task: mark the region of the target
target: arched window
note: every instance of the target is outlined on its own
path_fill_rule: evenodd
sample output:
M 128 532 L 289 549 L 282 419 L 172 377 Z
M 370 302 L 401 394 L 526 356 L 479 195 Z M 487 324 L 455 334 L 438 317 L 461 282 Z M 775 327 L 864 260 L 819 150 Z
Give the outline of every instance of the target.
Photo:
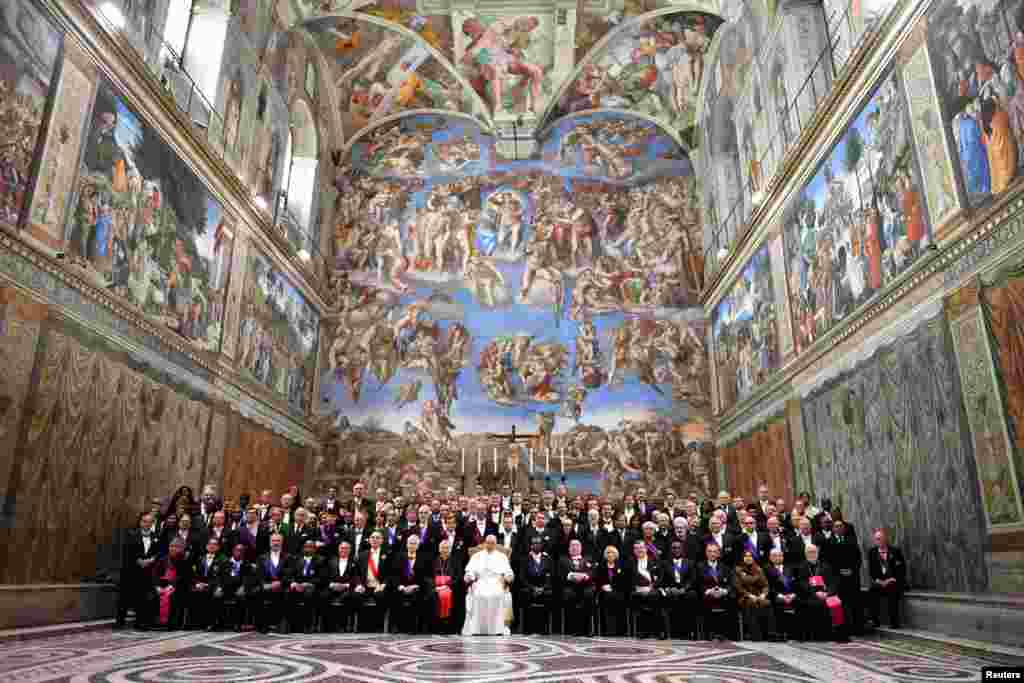
M 164 28 L 162 58 L 163 77 L 180 107 L 188 111 L 197 124 L 207 127 L 219 85 L 230 16 L 230 0 L 171 0 Z
M 299 100 L 293 113 L 287 153 L 289 161 L 283 185 L 286 189 L 286 215 L 282 226 L 287 232 L 289 241 L 295 246 L 301 258 L 308 259 L 317 251 L 315 202 L 319 161 L 318 157 L 319 141 L 315 122 L 305 102 Z

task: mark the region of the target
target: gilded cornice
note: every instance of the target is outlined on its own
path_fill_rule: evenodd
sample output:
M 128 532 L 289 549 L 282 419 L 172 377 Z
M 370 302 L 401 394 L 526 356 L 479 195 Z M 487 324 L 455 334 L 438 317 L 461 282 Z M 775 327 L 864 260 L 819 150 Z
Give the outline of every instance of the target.
M 321 315 L 327 309 L 324 297 L 317 284 L 322 288 L 310 266 L 300 260 L 282 233 L 274 229 L 271 218 L 255 204 L 252 191 L 221 157 L 216 154 L 208 141 L 197 133 L 189 117 L 179 109 L 171 94 L 162 87 L 139 54 L 123 36 L 111 31 L 79 0 L 43 0 L 64 30 L 78 39 L 84 52 L 91 58 L 103 75 L 116 85 L 123 95 L 148 123 L 157 129 L 171 146 L 205 183 L 227 212 L 240 219 L 239 225 L 246 225 L 251 236 L 259 236 L 260 243 L 278 268 L 285 273 Z
M 900 47 L 907 38 L 909 28 L 926 10 L 933 0 L 902 0 L 889 14 L 879 29 L 861 43 L 850 56 L 837 79 L 833 79 L 831 93 L 818 104 L 810 123 L 801 132 L 797 142 L 787 152 L 764 192 L 764 199 L 753 211 L 745 229 L 730 248 L 725 266 L 719 269 L 707 285 L 702 296 L 704 308 L 708 315 L 725 295 L 743 266 L 761 245 L 774 222 L 781 220 L 789 203 L 811 178 L 849 123 L 854 118 L 873 87 L 893 62 Z
M 772 379 L 718 420 L 716 434 L 730 435 L 775 409 L 775 404 L 788 399 L 799 376 L 815 363 L 830 354 L 844 352 L 838 348 L 882 315 L 888 313 L 914 293 L 918 293 L 926 282 L 940 276 L 941 280 L 935 289 L 926 293 L 928 300 L 937 299 L 967 283 L 981 271 L 999 267 L 1003 263 L 1024 251 L 1024 182 L 1020 182 L 986 209 L 976 214 L 969 229 L 961 232 L 961 236 L 931 251 L 888 287 L 883 293 L 837 325 L 777 372 Z
M 138 308 L 94 284 L 69 267 L 66 262 L 41 253 L 21 240 L 18 231 L 12 226 L 0 222 L 0 276 L 44 303 L 56 307 L 60 314 L 72 319 L 115 345 L 138 356 L 158 357 L 177 378 L 210 397 L 275 432 L 303 445 L 318 445 L 319 441 L 307 423 L 290 412 L 287 405 L 262 387 L 257 392 L 231 368 L 220 363 L 218 354 L 201 351 L 173 332 L 152 321 Z M 67 290 L 96 308 L 90 313 L 73 311 Z M 18 260 L 12 267 L 3 262 L 5 254 Z M 46 287 L 46 275 L 53 280 L 55 287 Z M 143 344 L 139 337 L 147 337 L 153 343 Z

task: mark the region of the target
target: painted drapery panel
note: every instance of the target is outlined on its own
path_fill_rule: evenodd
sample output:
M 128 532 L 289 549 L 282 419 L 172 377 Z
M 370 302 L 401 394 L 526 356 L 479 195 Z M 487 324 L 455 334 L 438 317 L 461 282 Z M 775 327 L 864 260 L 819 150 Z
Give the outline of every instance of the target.
M 909 268 L 924 252 L 932 238 L 903 93 L 895 73 L 883 79 L 810 182 L 787 211 L 785 231 L 792 314 L 795 318 L 796 346 L 799 353 Z
M 31 181 L 30 172 L 35 155 L 62 37 L 46 14 L 31 0 L 10 0 L 0 5 L 0 137 L 3 141 L 0 151 L 0 220 L 16 225 L 21 218 Z
M 719 409 L 723 412 L 750 396 L 756 387 L 764 383 L 780 365 L 779 343 L 770 258 L 769 245 L 765 244 L 753 255 L 728 293 L 715 307 L 712 317 L 714 352 L 718 382 L 717 391 Z
M 142 309 L 144 313 L 202 349 L 213 352 L 219 348 L 226 287 L 232 246 L 223 209 L 187 164 L 178 156 L 153 128 L 143 121 L 108 83 L 101 83 L 92 112 L 68 227 L 68 249 L 74 260 L 96 284 L 106 287 Z
M 96 574 L 98 559 L 113 538 L 114 530 L 135 524 L 134 516 L 152 496 L 166 496 L 177 485 L 190 485 L 195 491 L 201 482 L 210 407 L 167 383 L 167 379 L 137 368 L 92 335 L 67 325 L 45 322 L 33 377 L 38 377 L 31 388 L 20 430 L 17 457 L 9 488 L 13 523 L 5 530 L 3 547 L 12 553 L 0 561 L 3 583 L 72 583 Z
M 288 404 L 293 412 L 304 415 L 309 408 L 316 360 L 316 349 L 319 330 L 319 315 L 287 278 L 275 268 L 264 255 L 250 248 L 245 269 L 239 342 L 237 355 L 240 369 L 247 377 L 263 385 Z
M 940 316 L 920 324 L 912 333 L 889 344 L 851 370 L 816 390 L 803 401 L 807 459 L 817 496 L 831 499 L 863 533 L 859 534 L 865 553 L 870 544 L 869 529 L 886 526 L 907 555 L 911 582 L 915 587 L 949 591 L 984 591 L 989 584 L 984 562 L 985 524 L 956 365 L 944 319 Z M 937 510 L 957 510 L 955 515 L 933 513 Z
M 785 416 L 777 416 L 730 444 L 720 448 L 718 452 L 727 474 L 726 487 L 735 495 L 741 495 L 751 500 L 761 483 L 766 483 L 773 498 L 782 497 L 788 502 L 794 499 L 794 491 L 792 450 L 788 423 Z

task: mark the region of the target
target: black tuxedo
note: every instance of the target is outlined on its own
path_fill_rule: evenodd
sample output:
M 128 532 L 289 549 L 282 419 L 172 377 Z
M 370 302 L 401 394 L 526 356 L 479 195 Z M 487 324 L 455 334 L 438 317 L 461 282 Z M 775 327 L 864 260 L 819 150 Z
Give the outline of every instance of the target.
M 122 556 L 120 577 L 120 592 L 118 597 L 117 616 L 116 623 L 120 626 L 124 624 L 128 607 L 136 609 L 136 625 L 145 627 L 147 614 L 143 607 L 150 588 L 151 568 L 161 551 L 160 539 L 155 531 L 149 533 L 149 548 L 146 547 L 141 529 L 133 529 L 128 532 L 127 540 L 122 548 Z M 146 567 L 139 567 L 139 560 L 143 561 L 152 560 Z
M 661 596 L 658 590 L 662 580 L 661 567 L 659 560 L 648 554 L 646 561 L 646 575 L 641 572 L 639 563 L 636 558 L 632 558 L 629 567 L 630 586 L 628 600 L 633 609 L 639 611 L 640 615 L 637 635 L 657 633 L 661 633 L 663 627 L 660 623 L 658 612 L 661 605 Z
M 581 542 L 583 555 L 596 563 L 603 561 L 603 555 L 604 547 L 600 545 L 603 530 L 600 526 L 594 527 L 590 527 L 588 523 L 584 522 L 579 525 L 578 530 L 578 537 Z
M 671 637 L 687 637 L 695 632 L 696 621 L 693 617 L 697 604 L 697 592 L 694 583 L 697 565 L 685 556 L 678 560 L 667 556 L 662 565 L 662 587 L 665 605 L 668 611 Z
M 554 533 L 547 527 L 541 530 L 532 525 L 524 530 L 523 535 L 523 546 L 525 553 L 529 553 L 533 542 L 533 538 L 540 538 L 543 545 L 543 552 L 553 556 L 557 551 L 558 535 Z
M 870 590 L 872 617 L 876 624 L 880 623 L 880 604 L 882 597 L 886 599 L 890 623 L 895 628 L 900 628 L 900 601 L 906 586 L 906 562 L 900 549 L 893 546 L 888 546 L 886 559 L 883 563 L 878 547 L 872 547 L 868 553 L 869 574 L 871 583 Z M 883 586 L 877 582 L 895 578 L 896 582 Z
M 612 570 L 607 565 L 607 561 L 603 559 L 593 567 L 594 584 L 601 613 L 600 623 L 603 636 L 617 636 L 625 634 L 625 626 L 624 613 L 626 602 L 631 591 L 630 574 L 619 562 Z M 610 591 L 605 587 L 610 586 Z
M 734 566 L 737 561 L 737 544 L 743 540 L 738 538 L 728 530 L 724 530 L 722 534 L 722 540 L 720 544 L 713 534 L 709 533 L 704 538 L 704 544 L 705 550 L 702 551 L 702 557 L 701 562 L 706 562 L 706 546 L 712 542 L 719 543 L 720 547 L 720 554 L 719 561 L 730 566 Z
M 469 548 L 475 547 L 481 545 L 485 540 L 487 535 L 497 534 L 498 528 L 489 515 L 486 518 L 483 532 L 481 532 L 479 526 L 478 519 L 475 515 L 464 520 L 463 527 L 464 537 Z
M 561 595 L 566 618 L 565 632 L 572 635 L 588 635 L 590 631 L 590 619 L 595 595 L 592 573 L 594 564 L 583 554 L 576 561 L 567 555 L 559 561 L 558 578 L 562 588 Z M 569 573 L 585 574 L 587 579 L 578 582 L 569 581 L 568 577 Z
M 353 527 L 347 531 L 344 540 L 351 544 L 351 552 L 353 556 L 358 556 L 370 549 L 369 538 L 372 530 L 368 525 L 361 530 Z M 357 543 L 357 535 L 360 537 Z
M 434 585 L 433 556 L 418 551 L 414 562 L 410 567 L 407 552 L 400 552 L 394 556 L 391 577 L 391 584 L 395 609 L 393 613 L 394 627 L 398 632 L 415 634 L 432 624 L 430 617 Z M 402 589 L 416 587 L 411 593 L 406 593 Z
M 767 567 L 770 562 L 770 553 L 775 546 L 774 539 L 770 533 L 765 532 L 761 537 L 760 555 L 762 559 L 762 566 Z M 784 562 L 788 562 L 793 555 L 793 549 L 791 548 L 792 538 L 786 533 L 780 529 L 778 536 L 780 548 L 783 554 Z
M 324 618 L 324 632 L 335 632 L 339 627 L 348 630 L 354 612 L 361 599 L 361 595 L 355 591 L 355 587 L 362 584 L 362 578 L 359 573 L 357 557 L 350 554 L 343 572 L 341 569 L 339 556 L 329 557 L 320 567 L 320 574 L 318 578 L 319 600 L 320 611 Z M 338 583 L 337 590 L 330 586 Z
M 512 554 L 510 560 L 513 567 L 517 566 L 516 561 L 523 552 L 523 535 L 517 528 L 513 528 L 513 530 L 507 534 L 503 529 L 497 532 L 497 545 L 504 547 L 508 547 Z M 510 539 L 508 544 L 506 544 L 507 536 Z
M 530 552 L 522 558 L 522 569 L 520 573 L 520 603 L 525 609 L 526 615 L 522 625 L 523 634 L 536 633 L 546 633 L 548 629 L 549 617 L 548 611 L 553 597 L 555 573 L 553 560 L 546 552 L 541 555 L 538 563 Z
M 755 528 L 753 539 L 744 531 L 734 537 L 736 544 L 735 559 L 737 564 L 742 561 L 743 554 L 749 549 L 754 555 L 754 561 L 762 565 L 768 561 L 768 557 L 763 550 L 765 546 L 770 540 L 767 533 L 758 531 Z
M 213 522 L 213 517 L 214 513 L 223 510 L 223 501 L 220 499 L 215 499 L 208 507 L 204 502 L 200 501 L 196 508 L 196 514 L 193 521 L 198 522 L 197 526 L 203 528 L 207 528 L 211 526 Z
M 285 548 L 290 555 L 298 555 L 302 554 L 306 540 L 318 541 L 320 536 L 318 527 L 307 525 L 300 528 L 295 526 L 292 527 L 289 533 L 285 538 Z
M 260 607 L 257 625 L 261 631 L 266 632 L 270 627 L 277 626 L 282 619 L 285 602 L 285 597 L 288 587 L 288 572 L 289 557 L 282 549 L 277 566 L 273 565 L 270 551 L 259 556 L 256 563 L 258 580 L 260 585 L 259 599 Z M 276 591 L 270 588 L 270 584 L 280 581 L 280 587 Z
M 321 506 L 324 511 L 331 512 L 337 515 L 339 514 L 343 507 L 339 499 L 336 498 L 332 499 L 326 497 L 321 500 Z
M 694 584 L 703 608 L 707 632 L 710 634 L 731 635 L 734 630 L 735 592 L 733 566 L 720 558 L 715 568 L 706 561 L 697 566 Z M 722 588 L 727 592 L 719 598 L 708 595 L 707 591 L 714 588 Z
M 191 626 L 211 626 L 216 615 L 214 607 L 214 595 L 219 585 L 223 569 L 223 556 L 219 554 L 215 555 L 210 562 L 206 552 L 192 562 L 192 582 L 189 600 L 189 621 Z
M 358 556 L 358 570 L 363 582 L 365 589 L 363 601 L 364 608 L 360 617 L 360 630 L 364 632 L 378 632 L 383 630 L 385 616 L 390 604 L 390 594 L 387 589 L 391 580 L 390 574 L 392 567 L 391 555 L 382 546 L 377 565 L 376 581 L 385 588 L 378 590 L 371 588 L 370 584 L 374 577 L 370 567 L 371 552 L 369 548 Z

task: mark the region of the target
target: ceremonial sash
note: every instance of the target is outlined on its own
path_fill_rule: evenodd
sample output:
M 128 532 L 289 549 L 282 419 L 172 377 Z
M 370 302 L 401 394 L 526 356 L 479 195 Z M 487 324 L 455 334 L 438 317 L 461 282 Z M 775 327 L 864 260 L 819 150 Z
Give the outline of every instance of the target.
M 438 597 L 438 617 L 443 619 L 449 617 L 451 613 L 453 604 L 453 593 L 450 586 L 452 577 L 448 576 L 437 575 L 435 579 L 436 592 Z
M 809 585 L 813 587 L 824 588 L 824 583 L 823 579 L 820 575 L 816 575 L 809 578 Z
M 379 570 L 377 565 L 372 555 L 368 556 L 368 568 L 371 575 L 375 582 L 379 582 Z
M 177 572 L 172 563 L 168 563 L 167 567 L 163 575 L 161 576 L 161 580 L 169 583 L 168 590 L 159 593 L 159 620 L 161 625 L 167 625 L 170 615 L 172 606 L 171 601 L 175 588 L 173 584 L 177 577 Z
M 831 596 L 826 598 L 825 603 L 829 610 L 832 624 L 835 627 L 842 626 L 845 622 L 844 612 L 841 601 L 837 596 Z

